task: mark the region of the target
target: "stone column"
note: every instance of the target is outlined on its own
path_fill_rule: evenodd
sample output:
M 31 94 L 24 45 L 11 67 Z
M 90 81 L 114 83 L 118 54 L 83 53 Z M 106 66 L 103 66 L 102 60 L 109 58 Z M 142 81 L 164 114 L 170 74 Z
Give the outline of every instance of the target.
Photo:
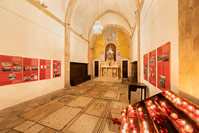
M 137 73 L 138 71 L 137 75 L 138 77 L 137 78 L 138 82 L 140 82 L 140 78 L 141 74 L 140 69 L 141 71 L 140 65 L 141 67 L 140 62 L 140 11 L 138 10 L 136 11 L 137 21 L 137 56 L 138 60 L 137 65 Z
M 199 1 L 197 0 L 178 0 L 178 9 L 179 39 L 179 94 L 197 104 L 199 103 L 199 97 L 198 99 L 199 89 L 199 83 L 198 85 L 199 77 Z
M 93 79 L 93 48 L 89 45 L 91 45 L 89 42 L 88 51 L 88 75 L 91 75 L 91 79 Z
M 65 87 L 69 87 L 70 85 L 70 29 L 69 25 L 66 25 L 65 32 L 66 36 L 65 37 Z

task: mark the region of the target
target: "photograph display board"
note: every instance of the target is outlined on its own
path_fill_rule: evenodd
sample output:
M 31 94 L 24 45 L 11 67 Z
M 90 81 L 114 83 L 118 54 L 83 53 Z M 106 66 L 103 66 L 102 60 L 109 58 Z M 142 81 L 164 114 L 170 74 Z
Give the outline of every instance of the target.
M 55 60 L 53 60 L 53 78 L 60 77 L 61 77 L 61 61 Z
M 170 42 L 167 43 L 162 46 L 158 48 L 157 49 L 157 79 L 158 77 L 157 82 L 158 82 L 157 85 L 159 89 L 164 90 L 170 90 Z
M 27 82 L 36 81 L 38 80 L 38 59 L 28 58 L 23 58 L 23 82 Z
M 22 82 L 22 57 L 8 56 L 0 55 L 0 85 L 6 85 L 20 83 Z
M 48 60 L 40 59 L 40 80 L 49 79 L 50 79 L 51 69 L 51 60 Z
M 143 60 L 144 64 L 144 78 L 147 82 L 148 80 L 148 54 L 145 54 L 143 58 L 144 62 Z
M 156 50 L 154 50 L 150 52 L 149 55 L 149 81 L 152 85 L 156 86 Z

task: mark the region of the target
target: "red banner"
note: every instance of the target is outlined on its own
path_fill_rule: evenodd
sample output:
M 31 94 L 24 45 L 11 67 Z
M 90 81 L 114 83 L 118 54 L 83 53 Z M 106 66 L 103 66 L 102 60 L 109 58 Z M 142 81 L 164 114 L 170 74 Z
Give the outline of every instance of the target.
M 157 80 L 158 84 L 158 88 L 162 90 L 170 90 L 170 42 L 167 43 L 157 49 L 157 75 L 158 79 Z
M 22 82 L 22 57 L 8 56 L 0 55 L 0 85 L 6 85 L 20 83 Z
M 150 52 L 149 55 L 149 81 L 152 85 L 156 86 L 156 50 L 154 50 Z
M 144 79 L 148 81 L 148 54 L 145 54 L 143 58 L 144 62 L 143 60 L 144 64 Z
M 51 60 L 48 60 L 40 59 L 40 80 L 49 79 L 50 79 L 51 65 Z
M 55 60 L 53 60 L 53 78 L 60 77 L 61 77 L 61 61 Z
M 38 59 L 28 58 L 23 58 L 23 82 L 27 82 L 36 81 L 38 80 Z

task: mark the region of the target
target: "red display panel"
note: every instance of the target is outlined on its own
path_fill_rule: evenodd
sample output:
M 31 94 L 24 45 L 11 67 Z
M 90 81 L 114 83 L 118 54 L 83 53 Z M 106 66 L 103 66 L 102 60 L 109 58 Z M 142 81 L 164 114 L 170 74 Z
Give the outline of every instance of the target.
M 22 57 L 8 56 L 0 55 L 0 85 L 6 85 L 20 83 L 22 82 Z
M 27 82 L 36 81 L 38 80 L 38 59 L 28 58 L 23 58 L 23 82 Z
M 156 50 L 154 50 L 150 52 L 149 55 L 149 81 L 152 85 L 156 86 Z
M 157 84 L 159 89 L 164 90 L 170 90 L 170 42 L 167 43 L 157 49 L 157 79 L 158 77 L 157 82 L 158 82 Z
M 143 60 L 144 64 L 144 79 L 148 81 L 148 54 L 145 54 L 143 58 L 144 62 Z
M 53 78 L 60 77 L 61 77 L 61 61 L 55 60 L 53 60 Z
M 49 79 L 50 79 L 51 65 L 51 60 L 48 60 L 40 59 L 40 80 Z

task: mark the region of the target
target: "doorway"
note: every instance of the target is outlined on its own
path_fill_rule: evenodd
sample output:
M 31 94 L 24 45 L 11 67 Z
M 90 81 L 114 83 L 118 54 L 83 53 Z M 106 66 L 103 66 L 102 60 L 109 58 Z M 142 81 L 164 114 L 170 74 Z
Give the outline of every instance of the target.
M 95 62 L 94 65 L 95 63 L 94 67 L 95 65 L 94 71 L 95 69 L 95 77 L 99 77 L 99 61 L 93 61 Z
M 128 78 L 128 61 L 127 60 L 123 60 L 122 63 L 122 78 Z
M 134 61 L 132 64 L 132 82 L 137 82 L 137 61 Z

